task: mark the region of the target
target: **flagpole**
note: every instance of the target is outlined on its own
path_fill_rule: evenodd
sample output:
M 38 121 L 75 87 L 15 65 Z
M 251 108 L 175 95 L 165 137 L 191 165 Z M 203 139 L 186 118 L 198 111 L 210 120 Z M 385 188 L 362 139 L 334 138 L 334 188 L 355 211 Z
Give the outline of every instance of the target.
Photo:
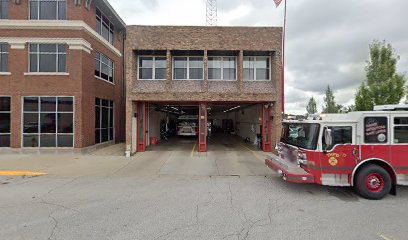
M 282 94 L 282 112 L 284 115 L 285 111 L 285 92 L 284 94 L 285 86 L 284 88 L 285 80 L 285 47 L 286 29 L 286 20 L 287 0 L 285 0 L 284 13 L 284 23 L 282 41 L 282 90 L 281 88 Z

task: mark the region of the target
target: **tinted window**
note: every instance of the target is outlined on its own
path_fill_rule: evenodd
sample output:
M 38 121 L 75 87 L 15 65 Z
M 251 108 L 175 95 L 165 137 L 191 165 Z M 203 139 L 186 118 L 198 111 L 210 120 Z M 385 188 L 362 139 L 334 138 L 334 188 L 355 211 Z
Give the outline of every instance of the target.
M 388 119 L 385 117 L 366 117 L 364 120 L 364 142 L 367 143 L 387 143 L 388 139 L 387 140 L 388 130 Z
M 8 7 L 9 1 L 7 0 L 0 0 L 0 19 L 8 19 Z
M 66 46 L 61 44 L 30 44 L 30 72 L 66 72 Z
M 330 126 L 327 128 L 332 130 L 332 145 L 328 146 L 325 143 L 325 138 L 323 134 L 322 139 L 323 150 L 324 149 L 329 150 L 333 149 L 335 145 L 339 145 L 350 144 L 352 143 L 352 127 L 350 126 Z
M 0 147 L 10 147 L 10 142 L 11 122 L 11 114 L 10 97 L 0 97 Z
M 66 0 L 30 0 L 30 19 L 33 20 L 65 20 L 66 18 Z
M 0 72 L 8 72 L 8 44 L 2 43 L 0 45 Z

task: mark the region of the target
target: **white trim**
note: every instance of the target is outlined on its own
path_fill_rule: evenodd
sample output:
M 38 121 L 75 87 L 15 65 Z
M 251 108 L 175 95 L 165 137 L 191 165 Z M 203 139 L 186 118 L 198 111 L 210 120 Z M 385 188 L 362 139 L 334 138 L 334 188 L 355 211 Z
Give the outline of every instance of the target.
M 272 80 L 272 57 L 270 56 L 251 56 L 247 55 L 249 56 L 243 56 L 242 69 L 242 74 L 243 72 L 242 78 L 244 82 L 271 82 Z M 256 66 L 256 62 L 258 57 L 260 58 L 264 58 L 269 59 L 269 64 L 268 68 L 269 72 L 269 79 L 259 79 L 259 81 L 256 77 L 256 70 L 257 70 Z M 246 68 L 244 66 L 245 58 L 254 58 L 254 68 L 253 66 L 254 74 L 254 79 L 244 79 L 244 72 Z
M 57 20 L 59 21 L 51 20 L 2 20 L 0 23 L 0 29 L 6 29 L 29 30 L 59 30 L 84 31 L 96 40 L 112 51 L 115 54 L 120 57 L 122 56 L 122 53 L 116 48 L 112 45 L 100 35 L 93 29 L 83 21 L 79 20 Z
M 138 55 L 137 58 L 137 78 L 136 78 L 137 80 L 146 81 L 166 81 L 167 79 L 167 77 L 163 79 L 157 79 L 155 78 L 156 66 L 156 59 L 157 57 L 161 58 L 165 58 L 166 64 L 166 77 L 167 75 L 167 67 L 168 69 L 167 62 L 167 58 L 166 56 L 158 55 Z M 152 77 L 154 78 L 148 79 L 143 79 L 139 78 L 140 70 L 145 68 L 139 66 L 140 62 L 139 62 L 141 57 L 142 58 L 144 57 L 151 57 L 152 59 Z
M 191 81 L 189 80 L 196 81 L 203 81 L 205 77 L 204 74 L 205 67 L 204 66 L 204 56 L 173 56 L 172 59 L 172 80 L 182 81 L 185 80 Z M 190 58 L 196 58 L 194 57 L 198 58 L 202 58 L 203 63 L 202 72 L 203 78 L 199 79 L 190 79 L 189 73 L 190 71 Z M 187 68 L 186 66 L 187 71 L 186 76 L 188 78 L 184 79 L 180 78 L 175 78 L 175 67 L 176 69 L 174 62 L 175 62 L 174 59 L 177 58 L 187 58 Z
M 0 37 L 0 42 L 7 42 L 10 46 L 11 49 L 25 49 L 25 48 L 28 43 L 49 44 L 65 44 L 69 46 L 69 49 L 74 50 L 82 50 L 90 54 L 92 50 L 93 50 L 91 44 L 89 42 L 82 38 L 42 38 L 20 37 Z M 0 24 L 1 26 L 1 21 Z
M 25 72 L 24 75 L 27 76 L 69 76 L 69 73 L 67 72 Z
M 233 82 L 231 81 L 237 82 L 238 78 L 238 58 L 235 56 L 207 56 L 207 77 L 208 81 L 228 81 Z M 221 69 L 221 79 L 210 79 L 208 75 L 208 74 L 210 67 L 208 67 L 209 63 L 209 58 L 220 58 L 221 66 L 220 68 L 211 68 L 214 69 Z M 234 63 L 235 73 L 235 79 L 224 79 L 224 68 L 223 61 L 224 63 L 224 58 L 233 58 L 235 59 Z M 228 69 L 230 68 L 225 68 Z
M 112 85 L 116 85 L 115 84 L 114 82 L 107 81 L 107 80 L 102 78 L 95 75 L 94 76 L 95 78 L 99 80 L 101 80 L 108 83 Z
M 11 72 L 0 72 L 0 76 L 6 76 L 11 75 Z

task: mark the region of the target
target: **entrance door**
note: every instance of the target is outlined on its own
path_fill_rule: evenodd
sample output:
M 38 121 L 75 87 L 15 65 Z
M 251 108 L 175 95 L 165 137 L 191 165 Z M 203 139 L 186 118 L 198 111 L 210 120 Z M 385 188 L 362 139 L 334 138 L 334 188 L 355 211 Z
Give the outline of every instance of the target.
M 270 138 L 271 130 L 271 107 L 269 107 L 269 103 L 268 105 L 262 105 L 262 148 L 264 152 L 270 152 L 272 151 L 271 144 L 271 136 Z
M 138 124 L 137 131 L 137 150 L 138 152 L 142 152 L 146 151 L 146 116 L 147 106 L 145 102 L 138 102 L 137 105 L 137 126 Z
M 198 148 L 199 152 L 206 152 L 207 138 L 207 104 L 205 103 L 200 103 L 199 106 L 199 136 L 198 134 L 199 140 L 199 146 Z

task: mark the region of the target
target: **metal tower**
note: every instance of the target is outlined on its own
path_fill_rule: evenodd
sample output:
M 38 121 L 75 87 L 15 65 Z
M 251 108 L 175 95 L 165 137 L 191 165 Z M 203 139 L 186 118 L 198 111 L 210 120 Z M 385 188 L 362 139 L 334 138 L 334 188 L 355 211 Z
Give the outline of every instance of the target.
M 216 26 L 217 24 L 217 0 L 207 0 L 206 3 L 206 26 Z

